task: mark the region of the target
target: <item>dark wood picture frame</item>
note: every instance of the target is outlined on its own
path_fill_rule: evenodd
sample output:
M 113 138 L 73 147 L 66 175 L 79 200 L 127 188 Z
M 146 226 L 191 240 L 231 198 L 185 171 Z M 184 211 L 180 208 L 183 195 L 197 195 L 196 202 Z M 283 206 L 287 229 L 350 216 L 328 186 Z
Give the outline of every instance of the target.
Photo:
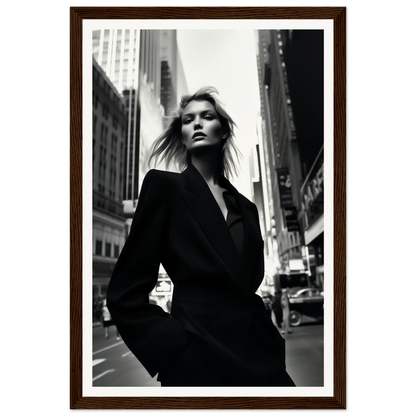
M 160 7 L 70 7 L 70 308 L 70 409 L 346 409 L 346 403 L 346 7 L 210 7 L 191 8 L 179 7 L 170 8 Z M 82 197 L 83 188 L 82 183 L 83 172 L 82 153 L 83 134 L 82 129 L 82 24 L 84 19 L 329 19 L 333 20 L 334 45 L 333 126 L 334 130 L 333 145 L 333 185 L 333 224 L 334 281 L 333 292 L 333 397 L 83 397 L 82 388 L 82 315 L 83 311 L 82 298 L 82 274 L 83 270 L 82 255 L 83 250 L 82 231 L 83 210 Z

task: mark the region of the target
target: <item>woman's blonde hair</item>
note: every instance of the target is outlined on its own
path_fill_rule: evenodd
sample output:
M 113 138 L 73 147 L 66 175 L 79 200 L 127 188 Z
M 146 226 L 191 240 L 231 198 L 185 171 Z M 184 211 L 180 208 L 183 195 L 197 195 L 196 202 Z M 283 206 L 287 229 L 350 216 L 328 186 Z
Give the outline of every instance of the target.
M 237 174 L 237 167 L 233 154 L 238 162 L 241 155 L 234 142 L 234 128 L 236 125 L 232 119 L 225 110 L 218 97 L 218 92 L 216 88 L 210 86 L 199 89 L 194 95 L 186 95 L 182 97 L 177 109 L 175 113 L 170 117 L 171 121 L 169 126 L 157 139 L 153 145 L 152 153 L 149 159 L 149 164 L 153 157 L 156 164 L 159 159 L 165 159 L 168 167 L 172 161 L 176 163 L 178 167 L 182 172 L 191 162 L 191 157 L 182 141 L 182 117 L 185 107 L 192 101 L 207 101 L 211 103 L 217 112 L 226 140 L 223 141 L 223 145 L 221 151 L 221 158 L 219 168 L 219 173 L 227 177 Z

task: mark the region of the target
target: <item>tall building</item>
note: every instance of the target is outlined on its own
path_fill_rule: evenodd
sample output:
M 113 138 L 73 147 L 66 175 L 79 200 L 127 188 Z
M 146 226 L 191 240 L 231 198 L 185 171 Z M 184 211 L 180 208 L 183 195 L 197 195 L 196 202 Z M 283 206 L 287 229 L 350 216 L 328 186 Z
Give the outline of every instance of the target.
M 122 97 L 93 58 L 93 159 L 92 163 L 93 175 L 93 239 L 92 243 L 93 253 L 93 293 L 95 304 L 105 296 L 107 286 L 114 266 L 125 241 L 125 219 L 123 215 L 124 159 L 126 123 L 126 113 Z
M 265 166 L 264 178 L 272 206 L 271 233 L 278 252 L 280 273 L 288 273 L 292 270 L 303 270 L 303 266 L 299 230 L 293 218 L 299 198 L 298 194 L 301 178 L 301 169 L 296 132 L 291 105 L 291 100 L 284 60 L 279 43 L 279 33 L 275 31 L 259 31 L 259 46 L 258 63 L 260 90 L 260 96 L 264 123 L 262 132 L 263 148 L 265 155 Z
M 323 288 L 324 280 L 324 147 L 323 139 L 324 135 L 324 111 L 323 30 L 292 30 L 290 31 L 281 31 L 282 47 L 285 58 L 289 86 L 291 93 L 292 104 L 302 166 L 303 180 L 299 193 L 298 217 L 302 241 L 307 252 L 311 271 L 316 278 L 318 285 Z
M 161 90 L 161 102 L 166 114 L 164 115 L 169 116 L 176 107 L 180 100 L 181 96 L 188 94 L 188 89 L 177 42 L 176 31 L 174 30 L 163 30 L 161 33 L 161 65 L 162 69 Z M 167 117 L 165 125 L 170 119 Z
M 319 171 L 318 154 L 322 156 L 323 134 L 323 57 L 319 31 L 296 31 L 260 30 L 258 34 L 258 68 L 261 104 L 261 122 L 259 128 L 259 145 L 263 161 L 260 165 L 265 210 L 268 206 L 271 218 L 269 223 L 265 223 L 269 245 L 273 247 L 273 251 L 277 249 L 279 274 L 287 274 L 305 272 L 311 275 L 309 283 L 316 279 L 317 272 L 314 267 L 313 247 L 309 252 L 308 241 L 308 229 L 304 227 L 309 217 L 305 208 L 305 192 L 309 193 L 307 181 L 315 177 L 311 170 Z M 322 200 L 314 199 L 316 206 L 320 204 L 323 210 Z
M 139 85 L 140 43 L 140 29 L 102 29 L 93 31 L 93 55 L 99 65 L 103 70 L 123 97 L 125 107 L 127 111 L 127 119 L 124 174 L 125 178 L 123 193 L 123 199 L 126 201 L 137 199 L 138 167 L 138 159 L 140 144 L 140 109 L 138 89 Z
M 187 94 L 187 87 L 177 44 L 175 30 L 105 29 L 93 31 L 93 54 L 99 64 L 123 96 L 128 115 L 125 175 L 125 184 L 124 197 L 126 214 L 131 216 L 134 211 L 143 179 L 149 168 L 148 161 L 154 141 L 161 133 L 166 124 L 165 116 L 169 115 L 169 111 L 177 105 L 180 95 Z M 163 169 L 167 167 L 161 162 L 157 167 Z
M 121 93 L 125 90 L 138 87 L 139 54 L 140 48 L 140 29 L 101 29 L 93 31 L 92 48 L 94 58 L 118 91 Z
M 301 160 L 303 175 L 306 177 L 323 145 L 323 127 L 324 123 L 323 114 L 323 95 L 324 89 L 323 80 L 323 30 L 282 30 L 280 40 L 284 58 L 291 98 L 291 104 Z

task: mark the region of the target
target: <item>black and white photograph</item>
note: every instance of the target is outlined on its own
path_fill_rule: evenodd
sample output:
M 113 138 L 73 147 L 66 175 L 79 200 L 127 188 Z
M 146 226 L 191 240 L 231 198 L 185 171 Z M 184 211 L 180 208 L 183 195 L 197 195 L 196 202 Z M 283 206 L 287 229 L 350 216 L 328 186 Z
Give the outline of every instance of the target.
M 84 327 L 90 325 L 90 332 L 84 329 L 84 390 L 86 395 L 118 395 L 121 387 L 124 395 L 247 395 L 298 396 L 332 396 L 332 327 L 332 294 L 332 196 L 323 183 L 332 184 L 332 121 L 331 112 L 332 46 L 331 27 L 318 21 L 284 24 L 277 22 L 229 25 L 212 21 L 201 24 L 165 23 L 166 29 L 156 29 L 143 22 L 102 21 L 84 29 L 84 116 L 88 121 L 84 139 L 84 200 L 92 206 L 83 212 L 91 218 L 83 238 L 89 264 L 86 269 L 84 309 Z

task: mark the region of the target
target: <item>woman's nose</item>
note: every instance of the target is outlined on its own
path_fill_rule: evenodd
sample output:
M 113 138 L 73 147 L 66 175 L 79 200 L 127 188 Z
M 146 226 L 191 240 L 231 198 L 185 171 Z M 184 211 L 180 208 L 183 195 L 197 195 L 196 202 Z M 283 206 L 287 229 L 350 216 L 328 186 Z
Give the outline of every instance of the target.
M 194 125 L 194 130 L 202 128 L 201 119 L 197 117 L 195 120 Z

